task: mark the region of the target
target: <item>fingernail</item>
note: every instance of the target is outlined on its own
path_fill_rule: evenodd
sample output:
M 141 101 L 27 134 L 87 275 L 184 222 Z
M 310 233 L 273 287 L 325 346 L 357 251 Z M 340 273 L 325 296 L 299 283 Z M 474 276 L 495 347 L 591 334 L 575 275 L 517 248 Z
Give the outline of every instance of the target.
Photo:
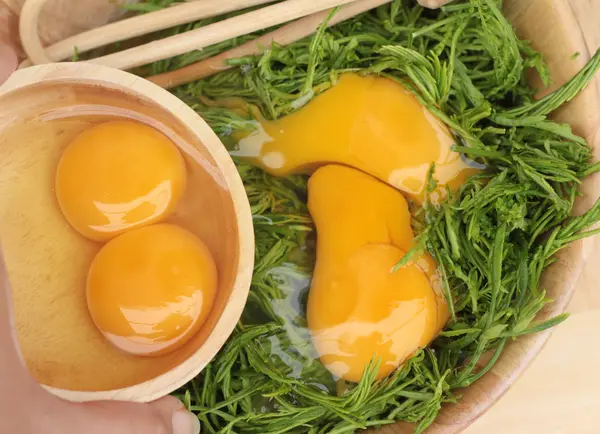
M 200 434 L 200 423 L 198 418 L 193 414 L 185 410 L 175 411 L 172 421 L 173 427 L 173 434 Z

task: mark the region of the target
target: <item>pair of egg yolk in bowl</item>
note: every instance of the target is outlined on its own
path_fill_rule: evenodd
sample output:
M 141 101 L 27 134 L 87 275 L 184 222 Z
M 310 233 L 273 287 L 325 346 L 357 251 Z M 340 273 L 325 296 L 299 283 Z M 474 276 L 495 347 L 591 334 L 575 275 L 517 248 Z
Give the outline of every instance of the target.
M 144 124 L 128 120 L 116 120 L 93 126 L 79 134 L 64 150 L 56 169 L 55 188 L 59 206 L 68 223 L 84 237 L 104 244 L 93 260 L 88 273 L 86 287 L 87 304 L 94 323 L 107 339 L 118 348 L 134 355 L 161 355 L 181 347 L 202 327 L 212 308 L 217 292 L 217 267 L 209 249 L 201 239 L 185 228 L 164 222 L 174 211 L 185 191 L 187 180 L 185 160 L 174 142 L 157 130 Z

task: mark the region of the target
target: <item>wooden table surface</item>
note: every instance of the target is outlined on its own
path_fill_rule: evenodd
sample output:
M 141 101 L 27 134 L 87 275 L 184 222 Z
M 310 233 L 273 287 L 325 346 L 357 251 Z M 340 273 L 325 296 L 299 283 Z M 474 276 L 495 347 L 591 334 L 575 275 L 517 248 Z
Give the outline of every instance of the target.
M 529 368 L 500 401 L 465 431 L 465 434 L 592 434 L 600 432 L 600 373 L 598 366 L 600 355 L 600 237 L 598 235 L 590 249 L 589 257 L 576 292 L 568 310 L 571 314 L 568 320 L 556 328 L 548 343 Z

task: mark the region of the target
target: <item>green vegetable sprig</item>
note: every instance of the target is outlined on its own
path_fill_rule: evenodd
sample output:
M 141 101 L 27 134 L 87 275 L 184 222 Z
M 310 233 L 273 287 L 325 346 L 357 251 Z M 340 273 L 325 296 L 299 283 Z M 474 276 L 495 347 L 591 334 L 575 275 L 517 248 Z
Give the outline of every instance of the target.
M 328 90 L 345 71 L 380 74 L 403 84 L 458 135 L 455 149 L 487 169 L 467 181 L 459 191 L 438 207 L 430 204 L 417 211 L 418 249 L 427 249 L 438 262 L 453 319 L 430 348 L 421 350 L 388 379 L 374 381 L 371 369 L 358 385 L 339 385 L 316 359 L 305 324 L 303 306 L 314 260 L 314 230 L 306 208 L 306 177 L 275 178 L 242 162 L 237 162 L 255 215 L 256 265 L 248 307 L 232 338 L 205 371 L 180 392 L 187 404 L 199 417 L 206 433 L 347 433 L 401 421 L 414 422 L 419 433 L 433 422 L 443 403 L 457 400 L 453 390 L 472 384 L 492 367 L 508 340 L 551 327 L 567 318 L 563 315 L 543 323 L 535 323 L 535 316 L 549 300 L 540 286 L 541 273 L 553 260 L 553 255 L 571 242 L 599 231 L 582 232 L 600 220 L 600 202 L 581 217 L 569 218 L 581 179 L 600 168 L 592 163 L 590 147 L 567 126 L 546 119 L 550 112 L 575 96 L 599 70 L 600 54 L 596 54 L 584 70 L 563 87 L 537 102 L 532 98 L 535 91 L 525 81 L 525 70 L 535 68 L 545 84 L 550 80 L 542 57 L 516 35 L 500 11 L 500 1 L 486 0 L 453 3 L 436 12 L 424 10 L 411 1 L 396 1 L 286 47 L 272 46 L 261 55 L 231 61 L 237 68 L 176 89 L 174 93 L 197 110 L 229 145 L 235 146 L 231 131 L 253 128 L 252 113 L 237 113 L 202 103 L 206 99 L 239 97 L 258 107 L 266 118 L 278 118 L 295 111 L 298 99 Z M 147 72 L 158 73 L 174 69 L 223 51 L 257 37 L 256 33 L 148 66 Z M 151 0 L 134 6 L 139 11 L 149 11 L 172 4 L 172 0 Z M 214 21 L 210 19 L 169 30 L 166 34 L 176 33 Z M 484 364 L 482 356 L 491 350 L 491 358 Z

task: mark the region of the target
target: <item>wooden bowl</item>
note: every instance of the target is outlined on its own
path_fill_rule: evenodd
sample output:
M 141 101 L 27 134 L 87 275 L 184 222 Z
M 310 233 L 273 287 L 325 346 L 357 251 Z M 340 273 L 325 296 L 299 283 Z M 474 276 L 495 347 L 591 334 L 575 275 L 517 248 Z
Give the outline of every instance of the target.
M 89 64 L 45 64 L 18 71 L 0 89 L 0 232 L 8 273 L 11 281 L 18 338 L 24 358 L 34 377 L 52 393 L 72 401 L 111 399 L 142 401 L 150 401 L 168 394 L 192 379 L 209 363 L 235 328 L 247 300 L 254 260 L 254 244 L 251 211 L 240 177 L 224 146 L 206 123 L 188 106 L 166 91 L 147 81 L 125 72 Z M 85 277 L 91 261 L 102 245 L 80 237 L 66 222 L 57 205 L 53 188 L 56 165 L 62 149 L 83 127 L 73 128 L 35 120 L 67 113 L 74 107 L 121 111 L 149 122 L 165 126 L 181 140 L 184 158 L 201 162 L 196 170 L 188 163 L 188 193 L 185 209 L 180 206 L 169 221 L 186 225 L 208 245 L 216 261 L 219 274 L 219 288 L 216 302 L 207 321 L 198 334 L 181 348 L 167 355 L 156 357 L 135 357 L 116 350 L 96 329 L 87 310 L 85 295 Z
M 595 1 L 583 2 L 567 0 L 504 0 L 504 13 L 513 24 L 521 38 L 531 41 L 533 47 L 543 54 L 550 69 L 553 85 L 541 93 L 546 94 L 564 83 L 580 70 L 600 46 L 600 34 L 597 23 L 600 18 L 600 3 Z M 507 344 L 501 356 L 491 371 L 478 381 L 462 392 L 462 398 L 458 404 L 444 406 L 434 424 L 427 430 L 427 434 L 454 434 L 463 431 L 500 399 L 527 368 L 541 350 L 551 335 L 552 329 L 544 332 L 520 338 Z M 594 239 L 586 239 L 575 243 L 559 253 L 557 262 L 544 272 L 541 286 L 553 301 L 538 315 L 537 320 L 545 320 L 565 312 L 578 284 L 584 265 L 593 253 Z M 600 81 L 597 76 L 581 94 L 553 114 L 555 120 L 570 124 L 575 133 L 587 139 L 593 148 L 596 159 L 600 158 Z M 576 200 L 575 210 L 578 214 L 590 208 L 600 195 L 600 176 L 596 174 L 585 179 L 581 188 L 583 195 Z M 398 434 L 413 433 L 411 424 L 399 423 L 383 427 L 379 432 L 386 434 Z M 533 78 L 535 87 L 542 88 L 541 84 Z
M 38 29 L 40 38 L 44 44 L 48 44 L 59 41 L 65 38 L 102 25 L 115 20 L 122 16 L 125 11 L 121 8 L 121 4 L 137 2 L 139 0 L 80 0 L 76 1 L 70 0 L 49 0 L 41 12 Z M 7 43 L 17 50 L 21 58 L 25 57 L 20 45 L 18 34 L 18 15 L 26 0 L 0 0 L 0 43 Z

